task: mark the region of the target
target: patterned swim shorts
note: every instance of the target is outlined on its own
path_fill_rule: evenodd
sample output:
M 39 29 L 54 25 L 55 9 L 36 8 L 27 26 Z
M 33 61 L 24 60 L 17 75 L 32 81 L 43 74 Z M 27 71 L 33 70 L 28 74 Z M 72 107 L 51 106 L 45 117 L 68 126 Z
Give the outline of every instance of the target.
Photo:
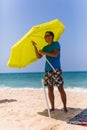
M 56 69 L 56 71 L 51 71 L 45 72 L 44 77 L 44 86 L 50 86 L 48 85 L 53 86 L 58 86 L 63 85 L 62 71 L 61 69 Z

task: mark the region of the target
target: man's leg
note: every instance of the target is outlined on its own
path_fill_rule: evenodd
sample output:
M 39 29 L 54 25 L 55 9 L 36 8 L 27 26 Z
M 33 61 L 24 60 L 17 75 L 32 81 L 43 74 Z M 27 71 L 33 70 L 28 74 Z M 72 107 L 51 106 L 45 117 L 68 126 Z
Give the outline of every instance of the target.
M 58 87 L 61 97 L 63 103 L 64 109 L 64 111 L 67 112 L 66 101 L 67 103 L 66 99 L 67 101 L 66 97 L 66 94 L 62 85 Z
M 51 105 L 51 107 L 50 111 L 54 111 L 54 87 L 52 86 L 48 86 L 48 94 Z

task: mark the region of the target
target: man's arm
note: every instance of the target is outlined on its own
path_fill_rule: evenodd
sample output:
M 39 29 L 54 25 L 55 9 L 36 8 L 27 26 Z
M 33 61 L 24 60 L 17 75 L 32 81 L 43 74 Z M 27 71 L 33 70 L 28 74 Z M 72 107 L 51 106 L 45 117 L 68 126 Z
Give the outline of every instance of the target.
M 53 50 L 55 51 L 51 53 L 49 52 L 45 52 L 41 50 L 39 50 L 39 53 L 42 55 L 46 55 L 52 57 L 57 57 L 57 56 L 59 52 L 59 50 L 55 49 L 57 50 Z
M 36 44 L 33 40 L 32 43 L 34 47 L 37 58 L 41 58 L 42 56 L 39 52 L 36 46 Z

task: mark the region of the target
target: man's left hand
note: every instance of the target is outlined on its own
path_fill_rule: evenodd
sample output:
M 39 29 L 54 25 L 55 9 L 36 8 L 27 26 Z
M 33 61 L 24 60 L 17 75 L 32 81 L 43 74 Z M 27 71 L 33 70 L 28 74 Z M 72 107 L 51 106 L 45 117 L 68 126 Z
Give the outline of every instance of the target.
M 39 50 L 39 53 L 42 55 L 44 55 L 44 52 L 41 50 Z

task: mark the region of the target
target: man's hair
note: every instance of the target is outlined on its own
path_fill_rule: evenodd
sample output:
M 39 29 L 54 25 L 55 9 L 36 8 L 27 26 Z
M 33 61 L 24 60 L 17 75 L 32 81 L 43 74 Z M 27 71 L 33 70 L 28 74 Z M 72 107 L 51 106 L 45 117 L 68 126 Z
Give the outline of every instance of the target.
M 50 31 L 46 31 L 45 35 L 47 33 L 49 33 L 54 39 L 54 33 Z

